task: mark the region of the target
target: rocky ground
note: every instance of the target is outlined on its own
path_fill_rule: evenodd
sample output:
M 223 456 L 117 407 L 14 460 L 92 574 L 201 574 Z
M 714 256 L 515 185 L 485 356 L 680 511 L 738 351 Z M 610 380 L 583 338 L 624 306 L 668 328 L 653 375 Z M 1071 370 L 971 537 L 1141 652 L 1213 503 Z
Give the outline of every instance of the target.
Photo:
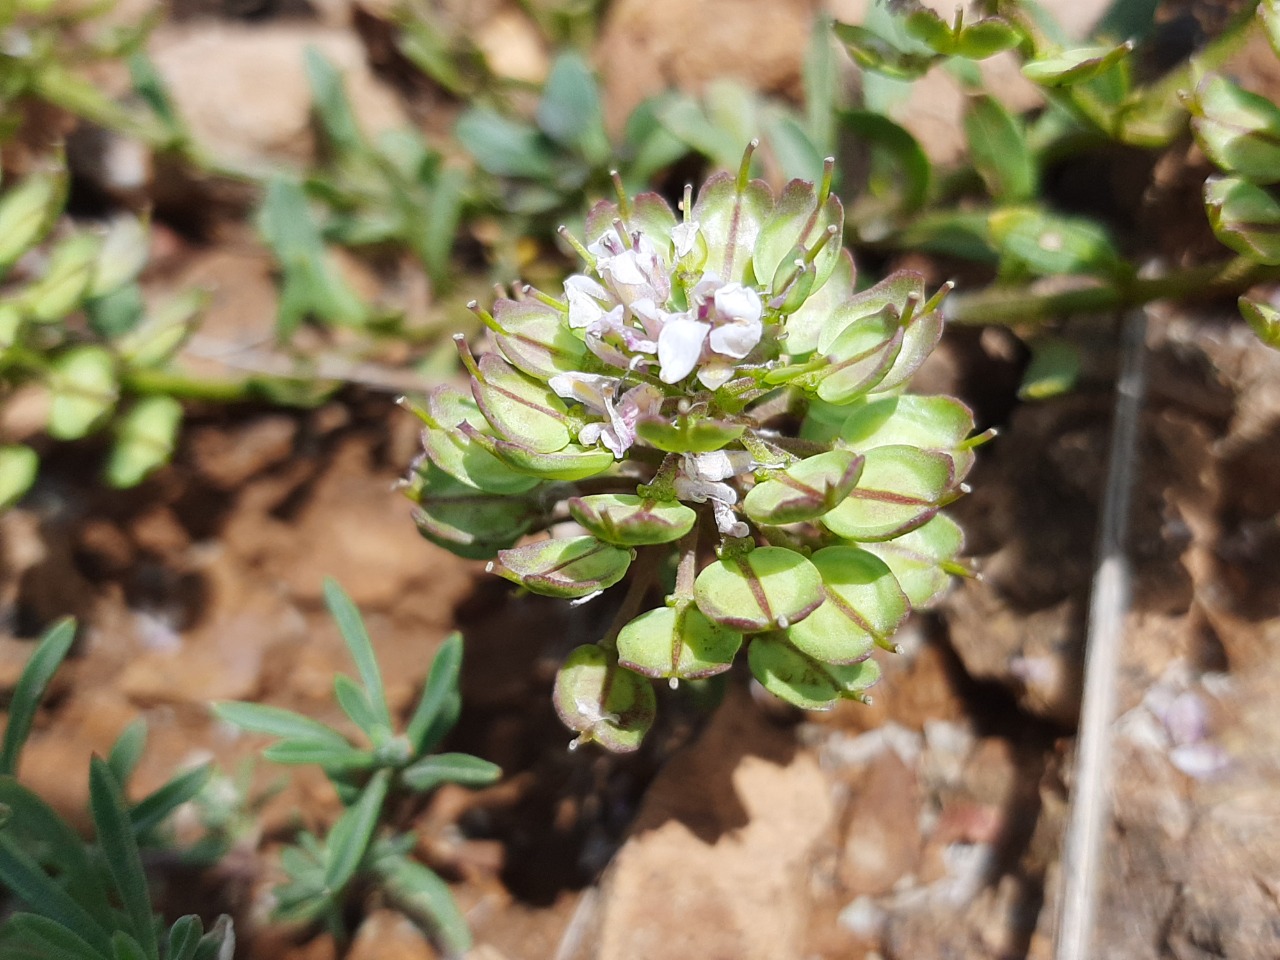
M 1105 317 L 1080 322 L 1090 350 L 1083 384 L 1066 396 L 1033 404 L 1016 400 L 1022 347 L 1001 331 L 952 330 L 918 388 L 959 393 L 1000 436 L 982 450 L 969 497 L 955 507 L 982 579 L 965 582 L 905 629 L 873 702 L 804 718 L 759 698 L 737 673 L 713 714 L 674 698 L 645 752 L 626 758 L 566 749 L 568 738 L 547 703 L 554 666 L 602 614 L 527 598 L 419 538 L 394 484 L 416 452 L 415 424 L 392 403 L 395 390 L 356 385 L 308 413 L 249 407 L 196 410 L 173 464 L 134 492 L 109 492 L 86 480 L 95 449 L 60 448 L 28 502 L 0 518 L 0 601 L 11 629 L 0 639 L 0 690 L 10 690 L 40 628 L 62 613 L 80 617 L 83 635 L 32 738 L 21 776 L 69 816 L 83 817 L 86 761 L 140 715 L 152 733 L 136 788 L 151 789 L 178 768 L 212 757 L 231 772 L 262 745 L 211 720 L 209 699 L 256 699 L 336 722 L 329 686 L 347 657 L 320 599 L 323 577 L 335 576 L 364 611 L 387 678 L 392 709 L 406 710 L 442 637 L 456 627 L 467 635 L 463 719 L 449 744 L 502 764 L 507 778 L 487 791 L 440 790 L 418 820 L 419 854 L 452 883 L 478 941 L 470 960 L 804 960 L 1048 957 L 1081 689 L 1084 626 L 1113 404 L 1114 328 Z M 1095 957 L 1272 958 L 1280 955 L 1280 593 L 1280 355 L 1260 348 L 1226 305 L 1199 314 L 1153 310 L 1131 539 L 1136 595 L 1124 638 L 1113 816 Z M 302 162 L 313 153 L 300 51 L 315 42 L 347 73 L 362 121 L 374 129 L 408 120 L 444 129 L 457 106 L 403 94 L 380 71 L 346 4 L 179 5 L 153 38 L 153 53 L 197 135 L 237 163 Z M 598 53 L 614 117 L 666 82 L 693 87 L 729 67 L 765 91 L 794 96 L 813 3 L 614 2 Z M 338 803 L 322 777 L 302 775 L 273 791 L 280 772 L 258 763 L 251 792 L 262 808 L 222 867 L 197 879 L 157 863 L 162 900 L 234 912 L 246 958 L 332 959 L 332 940 L 262 926 L 271 855 L 297 826 L 330 822 Z M 271 331 L 275 294 L 268 261 L 229 197 L 225 216 L 201 239 L 157 225 L 153 286 L 210 286 L 216 297 L 190 364 L 258 342 Z M 522 12 L 495 2 L 442 4 L 508 76 L 539 77 L 549 54 Z M 373 902 L 348 957 L 406 960 L 436 956 L 411 926 Z M 904 109 L 942 157 L 955 120 Z M 103 161 L 102 184 L 120 180 Z

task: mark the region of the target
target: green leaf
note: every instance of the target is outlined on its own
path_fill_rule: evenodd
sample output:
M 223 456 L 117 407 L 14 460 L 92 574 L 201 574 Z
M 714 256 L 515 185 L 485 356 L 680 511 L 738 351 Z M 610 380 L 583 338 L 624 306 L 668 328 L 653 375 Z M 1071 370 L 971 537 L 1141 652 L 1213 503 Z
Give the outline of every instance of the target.
M 1272 49 L 1280 57 L 1280 0 L 1261 0 L 1258 9 L 1258 15 Z
M 1245 256 L 1264 264 L 1280 264 L 1280 204 L 1272 195 L 1262 188 L 1236 177 L 1209 177 L 1204 188 L 1206 211 L 1215 234 L 1222 243 Z
M 971 60 L 983 60 L 1003 51 L 1016 47 L 1022 41 L 1022 35 L 1012 24 L 998 17 L 986 17 L 964 26 L 957 38 L 954 51 L 954 55 Z M 1119 0 L 1124 4 L 1131 0 Z
M 1047 276 L 1076 273 L 1116 276 L 1128 269 L 1105 228 L 1095 221 L 1083 217 L 1061 216 L 1035 207 L 1018 207 L 994 211 L 989 218 L 991 232 L 1003 257 L 1034 273 Z
M 1025 64 L 1022 68 L 1023 75 L 1037 84 L 1048 87 L 1070 86 L 1095 78 L 1117 63 L 1131 52 L 1132 44 L 1127 42 L 1114 47 L 1100 46 L 1081 47 L 1043 56 Z
M 1280 181 L 1280 108 L 1265 97 L 1244 90 L 1224 77 L 1212 73 L 1200 83 L 1191 102 L 1193 114 L 1191 125 L 1197 143 L 1211 161 L 1224 170 L 1257 184 L 1269 184 Z
M 752 270 L 760 281 L 768 283 L 772 277 L 771 289 L 774 296 L 783 293 L 778 279 L 791 273 L 793 261 L 815 246 L 830 227 L 835 229 L 835 239 L 828 241 L 814 260 L 815 273 L 812 291 L 820 290 L 836 268 L 842 249 L 839 239 L 843 226 L 843 209 L 839 200 L 834 194 L 828 197 L 819 210 L 817 192 L 810 181 L 796 179 L 786 184 L 771 213 L 761 226 L 752 254 Z
M 709 619 L 735 630 L 747 633 L 773 629 L 783 629 L 807 616 L 821 603 L 823 597 L 820 573 L 804 556 L 787 548 L 768 546 L 753 549 L 741 555 L 726 556 L 709 564 L 696 578 L 694 592 L 698 607 Z
M 434 658 L 422 694 L 406 729 L 406 733 L 417 756 L 434 749 L 456 722 L 460 708 L 458 685 L 463 654 L 463 640 L 460 633 L 454 631 L 445 639 Z
M 118 930 L 112 934 L 112 955 L 115 960 L 158 960 L 158 953 L 149 955 L 137 940 L 124 931 Z
M 127 785 L 145 749 L 148 730 L 145 718 L 138 717 L 128 725 L 117 738 L 110 751 L 107 762 L 116 781 L 123 785 Z
M 919 609 L 925 607 L 942 594 L 950 584 L 952 574 L 964 571 L 957 559 L 964 545 L 963 533 L 957 524 L 944 514 L 938 514 L 918 528 L 889 541 L 861 544 L 863 548 L 877 555 L 887 563 L 914 608 Z
M 49 377 L 52 395 L 48 427 L 50 435 L 57 439 L 68 440 L 78 439 L 90 432 L 115 405 L 119 390 L 114 358 L 108 351 L 98 346 L 85 345 L 72 347 L 62 352 L 49 365 Z
M 838 81 L 836 62 L 832 41 L 832 22 L 827 16 L 817 16 L 814 22 L 802 69 L 804 88 L 805 124 L 810 141 L 824 154 L 832 154 L 835 147 L 835 97 Z
M 887 445 L 909 445 L 922 449 L 952 452 L 962 445 L 974 428 L 973 415 L 962 402 L 946 396 L 902 394 L 874 398 L 856 406 L 838 426 L 837 435 L 841 444 L 860 452 Z
M 134 330 L 143 320 L 145 313 L 145 305 L 140 286 L 134 282 L 130 282 L 105 295 L 86 300 L 83 306 L 90 326 L 95 333 L 107 340 L 118 340 Z
M 147 315 L 143 322 L 115 342 L 114 349 L 128 365 L 135 368 L 157 366 L 171 358 L 194 330 L 201 312 L 209 300 L 209 292 L 201 290 L 189 290 L 166 301 L 155 311 Z
M 2 931 L 6 960 L 108 960 L 113 955 L 97 949 L 67 926 L 55 919 L 30 913 L 16 913 L 7 920 Z
M 835 35 L 843 44 L 856 64 L 865 69 L 871 70 L 896 80 L 913 80 L 923 76 L 934 63 L 936 56 L 904 51 L 867 28 L 851 24 L 836 23 L 833 28 Z
M 599 494 L 581 498 L 577 497 L 570 498 L 567 503 L 571 515 L 589 533 L 603 541 L 622 546 L 637 546 L 673 542 L 689 532 L 698 518 L 693 509 L 676 501 L 657 501 L 627 494 Z
M 99 844 L 129 920 L 129 933 L 136 938 L 147 958 L 159 958 L 154 915 L 145 876 L 128 810 L 118 785 L 105 761 L 93 756 L 90 766 L 90 805 Z
M 344 674 L 337 674 L 334 679 L 334 691 L 337 702 L 349 719 L 376 745 L 384 741 L 390 734 L 390 727 L 379 718 L 364 690 L 358 682 Z
M 1055 337 L 1043 336 L 1031 341 L 1032 358 L 1024 374 L 1018 393 L 1019 398 L 1026 400 L 1040 400 L 1066 393 L 1073 388 L 1079 375 L 1081 363 L 1079 347 L 1069 341 Z
M 323 584 L 326 603 L 352 656 L 364 687 L 364 691 L 376 719 L 390 731 L 391 719 L 380 671 L 372 644 L 358 609 L 336 581 L 328 577 Z
M 116 425 L 116 440 L 107 463 L 106 478 L 111 487 L 128 488 L 138 484 L 155 469 L 168 462 L 175 446 L 183 413 L 182 404 L 171 396 L 158 395 L 139 398 Z
M 96 261 L 103 242 L 101 237 L 91 234 L 81 233 L 72 235 L 55 247 L 50 257 L 47 269 L 42 277 L 21 292 L 21 306 L 33 320 L 39 323 L 50 323 L 61 320 L 81 306 L 95 271 Z
M 203 932 L 202 923 L 197 915 L 185 915 L 174 922 L 168 933 L 165 952 L 165 960 L 193 960 L 195 953 Z
M 537 124 L 545 134 L 559 143 L 578 148 L 592 164 L 604 162 L 608 157 L 610 147 L 604 129 L 600 97 L 595 75 L 581 55 L 572 51 L 564 51 L 556 57 L 547 76 L 537 110 Z
M 284 739 L 307 739 L 330 744 L 337 748 L 345 748 L 351 746 L 346 738 L 331 728 L 309 718 L 288 710 L 256 703 L 223 701 L 212 704 L 212 709 L 218 718 L 250 732 L 270 735 Z
M 391 773 L 385 769 L 376 772 L 362 791 L 357 802 L 344 813 L 334 825 L 325 843 L 325 870 L 324 879 L 326 888 L 335 893 L 342 890 L 356 873 L 373 837 L 388 789 Z
M 422 436 L 424 449 L 431 460 L 438 468 L 465 485 L 493 494 L 517 494 L 526 492 L 538 484 L 538 479 L 517 473 L 504 462 L 456 429 L 465 422 L 481 432 L 487 431 L 488 424 L 473 398 L 449 385 L 441 385 L 430 393 L 426 411 L 411 407 L 428 425 Z
M 864 468 L 858 485 L 840 505 L 821 517 L 821 523 L 838 536 L 857 541 L 871 541 L 891 539 L 920 525 L 934 515 L 954 482 L 954 467 L 951 458 L 943 454 L 904 445 L 888 445 L 866 451 Z
M 212 763 L 207 763 L 175 776 L 133 806 L 129 814 L 135 833 L 144 834 L 158 826 L 183 804 L 195 798 L 210 780 L 214 771 Z
M 169 91 L 153 61 L 143 50 L 134 50 L 127 59 L 133 90 L 170 132 L 176 137 L 184 136 L 184 127 L 173 105 Z
M 130 215 L 116 217 L 110 224 L 99 250 L 92 277 L 86 290 L 86 296 L 90 298 L 102 297 L 120 289 L 137 278 L 148 259 L 150 247 L 149 231 L 142 221 Z
M 571 652 L 557 673 L 552 700 L 562 721 L 579 735 L 573 746 L 593 741 L 613 752 L 622 753 L 637 750 L 652 724 L 656 713 L 656 698 L 649 682 L 631 671 L 621 668 L 611 655 L 597 645 L 579 646 Z
M 380 888 L 397 908 L 429 931 L 450 956 L 461 956 L 471 948 L 472 940 L 465 920 L 458 908 L 446 884 L 434 873 L 424 866 L 400 856 L 380 858 L 375 866 L 381 881 Z
M 108 933 L 100 923 L 60 884 L 47 875 L 41 867 L 15 840 L 10 829 L 0 830 L 0 883 L 25 904 L 89 944 L 102 957 L 111 957 L 111 948 Z
M 969 98 L 964 118 L 964 125 L 974 165 L 983 179 L 992 197 L 1001 202 L 1019 202 L 1032 199 L 1038 191 L 1038 173 L 1035 161 L 1019 122 L 993 97 L 982 95 Z
M 324 767 L 328 771 L 348 771 L 369 769 L 377 764 L 375 753 L 348 745 L 338 746 L 329 741 L 301 738 L 280 740 L 263 750 L 263 758 L 273 762 L 288 765 L 316 765 Z
M 495 332 L 494 341 L 509 362 L 524 373 L 542 380 L 547 380 L 560 373 L 581 371 L 587 364 L 588 350 L 584 341 L 567 324 L 561 312 L 534 298 L 529 297 L 523 300 L 500 299 L 495 306 L 494 320 L 499 329 Z
M 617 655 L 621 666 L 649 677 L 669 678 L 673 683 L 679 679 L 700 679 L 721 673 L 729 669 L 742 642 L 742 635 L 710 620 L 693 604 L 683 603 L 673 607 L 660 607 L 642 614 L 624 626 L 617 637 Z
M 766 634 L 753 640 L 748 650 L 748 662 L 753 675 L 773 695 L 802 709 L 817 710 L 830 708 L 840 699 L 867 700 L 865 690 L 879 680 L 880 670 L 875 660 L 868 658 L 853 664 L 841 665 L 826 663 L 806 655 L 775 634 Z
M 355 153 L 363 150 L 366 146 L 355 115 L 346 93 L 342 75 L 314 45 L 307 45 L 304 54 L 305 68 L 312 95 L 313 109 L 326 137 L 339 153 Z
M 489 570 L 542 595 L 564 598 L 576 598 L 590 595 L 614 585 L 625 575 L 633 557 L 633 551 L 602 542 L 590 536 L 544 540 L 499 552 L 498 560 L 490 564 Z
M 486 786 L 499 780 L 503 772 L 499 766 L 483 759 L 462 753 L 444 753 L 422 758 L 401 771 L 402 781 L 414 791 L 425 792 L 432 790 L 445 783 L 454 783 L 469 787 Z
M 890 303 L 871 316 L 862 316 L 844 326 L 826 351 L 821 349 L 828 361 L 828 365 L 817 372 L 816 393 L 821 400 L 834 404 L 846 404 L 859 399 L 883 380 L 892 368 L 901 350 L 905 334 L 898 308 Z M 837 311 L 836 318 L 840 319 L 844 311 Z
M 930 163 L 920 143 L 903 127 L 879 112 L 868 110 L 842 110 L 838 115 L 841 129 L 851 134 L 870 151 L 870 157 L 867 190 L 896 216 L 906 215 L 921 209 L 927 201 L 932 174 Z M 859 200 L 849 218 L 857 223 L 863 216 L 855 216 L 866 204 Z
M 787 630 L 787 640 L 801 652 L 824 663 L 847 664 L 859 662 L 869 655 L 874 644 L 892 650 L 891 638 L 911 612 L 908 600 L 889 567 L 881 559 L 866 551 L 852 546 L 831 546 L 815 552 L 810 560 L 822 575 L 825 597 L 821 606 L 802 621 Z
M 17 771 L 18 761 L 40 702 L 49 683 L 68 653 L 75 638 L 76 625 L 74 620 L 67 618 L 57 622 L 44 633 L 22 672 L 9 702 L 7 723 L 0 746 L 0 774 L 14 775 Z
M 21 444 L 0 445 L 0 511 L 7 509 L 20 501 L 35 481 L 39 468 L 39 457 L 33 449 Z
M 8 190 L 0 200 L 0 271 L 4 271 L 42 239 L 55 222 L 65 200 L 68 179 L 64 171 L 47 171 L 30 174 L 17 186 Z
M 455 134 L 463 146 L 475 159 L 478 165 L 488 173 L 498 176 L 520 177 L 541 181 L 550 180 L 554 175 L 554 152 L 543 136 L 532 126 L 507 118 L 488 107 L 475 107 L 462 114 L 455 127 Z
M 1239 307 L 1244 317 L 1261 341 L 1269 346 L 1280 348 L 1280 311 L 1267 303 L 1243 296 L 1238 299 Z

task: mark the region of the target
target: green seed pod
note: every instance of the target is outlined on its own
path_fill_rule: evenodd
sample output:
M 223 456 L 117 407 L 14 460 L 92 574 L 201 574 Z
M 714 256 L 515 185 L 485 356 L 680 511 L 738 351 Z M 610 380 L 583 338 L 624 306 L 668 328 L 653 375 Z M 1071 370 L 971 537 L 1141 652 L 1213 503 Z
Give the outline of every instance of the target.
M 617 639 L 617 651 L 620 665 L 649 677 L 666 678 L 674 682 L 680 679 L 701 679 L 721 673 L 729 669 L 741 645 L 743 635 L 707 619 L 695 606 L 686 603 L 675 607 L 660 607 L 641 615 L 622 628 Z
M 603 541 L 624 546 L 639 546 L 665 543 L 675 541 L 690 531 L 697 519 L 696 513 L 689 507 L 674 501 L 657 501 L 627 494 L 601 494 L 569 499 L 568 506 L 572 517 L 589 532 Z
M 94 346 L 79 346 L 65 351 L 52 362 L 49 375 L 52 394 L 48 429 L 51 436 L 63 440 L 78 439 L 95 427 L 115 405 L 118 395 L 118 384 L 114 360 L 107 350 Z
M 748 493 L 743 503 L 744 510 L 751 519 L 760 524 L 777 525 L 813 520 L 837 506 L 855 488 L 863 468 L 863 458 L 847 450 L 834 450 L 807 458 L 794 464 L 771 479 L 759 483 Z
M 116 425 L 117 439 L 107 464 L 106 477 L 109 484 L 119 488 L 133 487 L 155 469 L 167 462 L 172 454 L 182 416 L 182 406 L 176 399 L 166 396 L 154 396 L 139 399 Z
M 591 595 L 615 584 L 623 577 L 633 558 L 632 552 L 600 541 L 593 537 L 585 536 L 571 539 L 544 540 L 499 552 L 498 560 L 490 565 L 490 570 L 539 594 L 570 599 Z
M 911 611 L 908 600 L 887 564 L 871 553 L 852 546 L 833 546 L 818 551 L 810 558 L 822 577 L 825 595 L 823 604 L 809 616 L 787 630 L 787 640 L 804 654 L 827 663 L 849 664 L 859 662 L 868 656 L 873 645 L 892 650 L 890 639 Z
M 753 675 L 763 687 L 775 696 L 802 709 L 813 710 L 829 709 L 840 699 L 855 699 L 867 701 L 865 691 L 880 679 L 880 669 L 875 660 L 868 658 L 852 664 L 842 665 L 827 663 L 813 658 L 796 649 L 777 634 L 766 634 L 752 640 L 748 650 L 748 662 Z
M 0 269 L 7 268 L 41 240 L 54 221 L 65 194 L 66 175 L 61 173 L 37 173 L 29 176 L 18 186 L 8 191 L 0 200 Z
M 712 562 L 697 576 L 694 592 L 698 607 L 708 618 L 732 629 L 747 633 L 786 628 L 812 613 L 824 597 L 820 572 L 803 555 L 782 547 L 762 547 Z
M 954 476 L 953 462 L 946 455 L 902 445 L 880 447 L 867 451 L 862 475 L 857 486 L 839 506 L 821 517 L 821 523 L 838 536 L 854 541 L 875 541 L 892 539 L 922 524 L 935 515 L 944 498 L 952 488 Z
M 650 683 L 634 673 L 620 668 L 605 650 L 597 646 L 581 646 L 571 652 L 556 676 L 553 701 L 561 720 L 579 735 L 572 746 L 593 741 L 615 753 L 636 751 L 652 724 L 656 713 L 656 699 Z

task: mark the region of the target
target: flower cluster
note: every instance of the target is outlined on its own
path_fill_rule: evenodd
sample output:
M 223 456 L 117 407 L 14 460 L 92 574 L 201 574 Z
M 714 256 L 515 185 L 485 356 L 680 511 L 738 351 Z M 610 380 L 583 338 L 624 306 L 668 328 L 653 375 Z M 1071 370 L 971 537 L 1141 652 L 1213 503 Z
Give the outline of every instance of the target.
M 931 602 L 959 570 L 960 531 L 939 509 L 960 494 L 977 443 L 971 413 L 954 398 L 909 396 L 903 388 L 941 336 L 940 293 L 927 300 L 920 275 L 903 272 L 856 293 L 852 258 L 839 242 L 844 211 L 831 190 L 830 161 L 820 184 L 793 180 L 778 194 L 747 174 L 750 150 L 737 176 L 718 174 L 681 202 L 679 217 L 654 193 L 599 203 L 587 217 L 588 245 L 564 234 L 586 265 L 556 297 L 526 286 L 518 298 L 498 300 L 492 313 L 472 305 L 489 330 L 490 348 L 477 358 L 461 336 L 457 340 L 471 388 L 438 387 L 419 408 L 425 452 L 406 483 L 423 535 L 463 556 L 491 559 L 490 569 L 536 593 L 583 601 L 627 579 L 618 621 L 598 643 L 573 650 L 557 677 L 555 705 L 579 738 L 622 751 L 636 748 L 653 720 L 656 698 L 647 678 L 700 679 L 728 670 L 745 642 L 750 671 L 773 694 L 805 708 L 823 708 L 842 698 L 862 699 L 879 675 L 872 648 L 893 649 L 892 636 L 912 608 Z M 660 588 L 666 603 L 640 613 Z

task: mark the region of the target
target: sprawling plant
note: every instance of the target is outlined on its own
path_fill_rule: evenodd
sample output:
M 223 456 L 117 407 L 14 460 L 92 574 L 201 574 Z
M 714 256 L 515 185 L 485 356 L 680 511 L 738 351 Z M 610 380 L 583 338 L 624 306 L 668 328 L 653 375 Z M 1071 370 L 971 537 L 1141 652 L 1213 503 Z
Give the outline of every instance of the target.
M 573 650 L 558 675 L 554 702 L 578 738 L 621 751 L 636 749 L 654 719 L 655 695 L 646 678 L 698 679 L 728 670 L 744 643 L 752 674 L 776 696 L 805 708 L 824 708 L 843 698 L 860 698 L 879 675 L 872 648 L 893 649 L 892 637 L 911 609 L 933 599 L 959 569 L 960 530 L 938 511 L 957 496 L 973 459 L 973 416 L 954 398 L 910 396 L 903 389 L 941 336 L 940 293 L 927 297 L 922 276 L 905 271 L 855 293 L 853 260 L 839 242 L 844 210 L 830 190 L 832 163 L 819 184 L 793 180 L 778 194 L 749 175 L 750 148 L 737 175 L 715 174 L 697 192 L 686 189 L 680 217 L 655 193 L 598 203 L 587 218 L 588 245 L 565 236 L 586 264 L 557 297 L 525 286 L 518 299 L 500 299 L 491 314 L 474 305 L 489 330 L 491 348 L 478 357 L 458 338 L 471 390 L 440 386 L 415 411 L 424 422 L 424 453 L 407 484 L 423 535 L 463 556 L 492 559 L 490 569 L 534 592 L 582 602 L 627 578 L 627 593 L 613 627 L 597 643 Z M 640 612 L 658 582 L 668 588 L 664 604 Z

